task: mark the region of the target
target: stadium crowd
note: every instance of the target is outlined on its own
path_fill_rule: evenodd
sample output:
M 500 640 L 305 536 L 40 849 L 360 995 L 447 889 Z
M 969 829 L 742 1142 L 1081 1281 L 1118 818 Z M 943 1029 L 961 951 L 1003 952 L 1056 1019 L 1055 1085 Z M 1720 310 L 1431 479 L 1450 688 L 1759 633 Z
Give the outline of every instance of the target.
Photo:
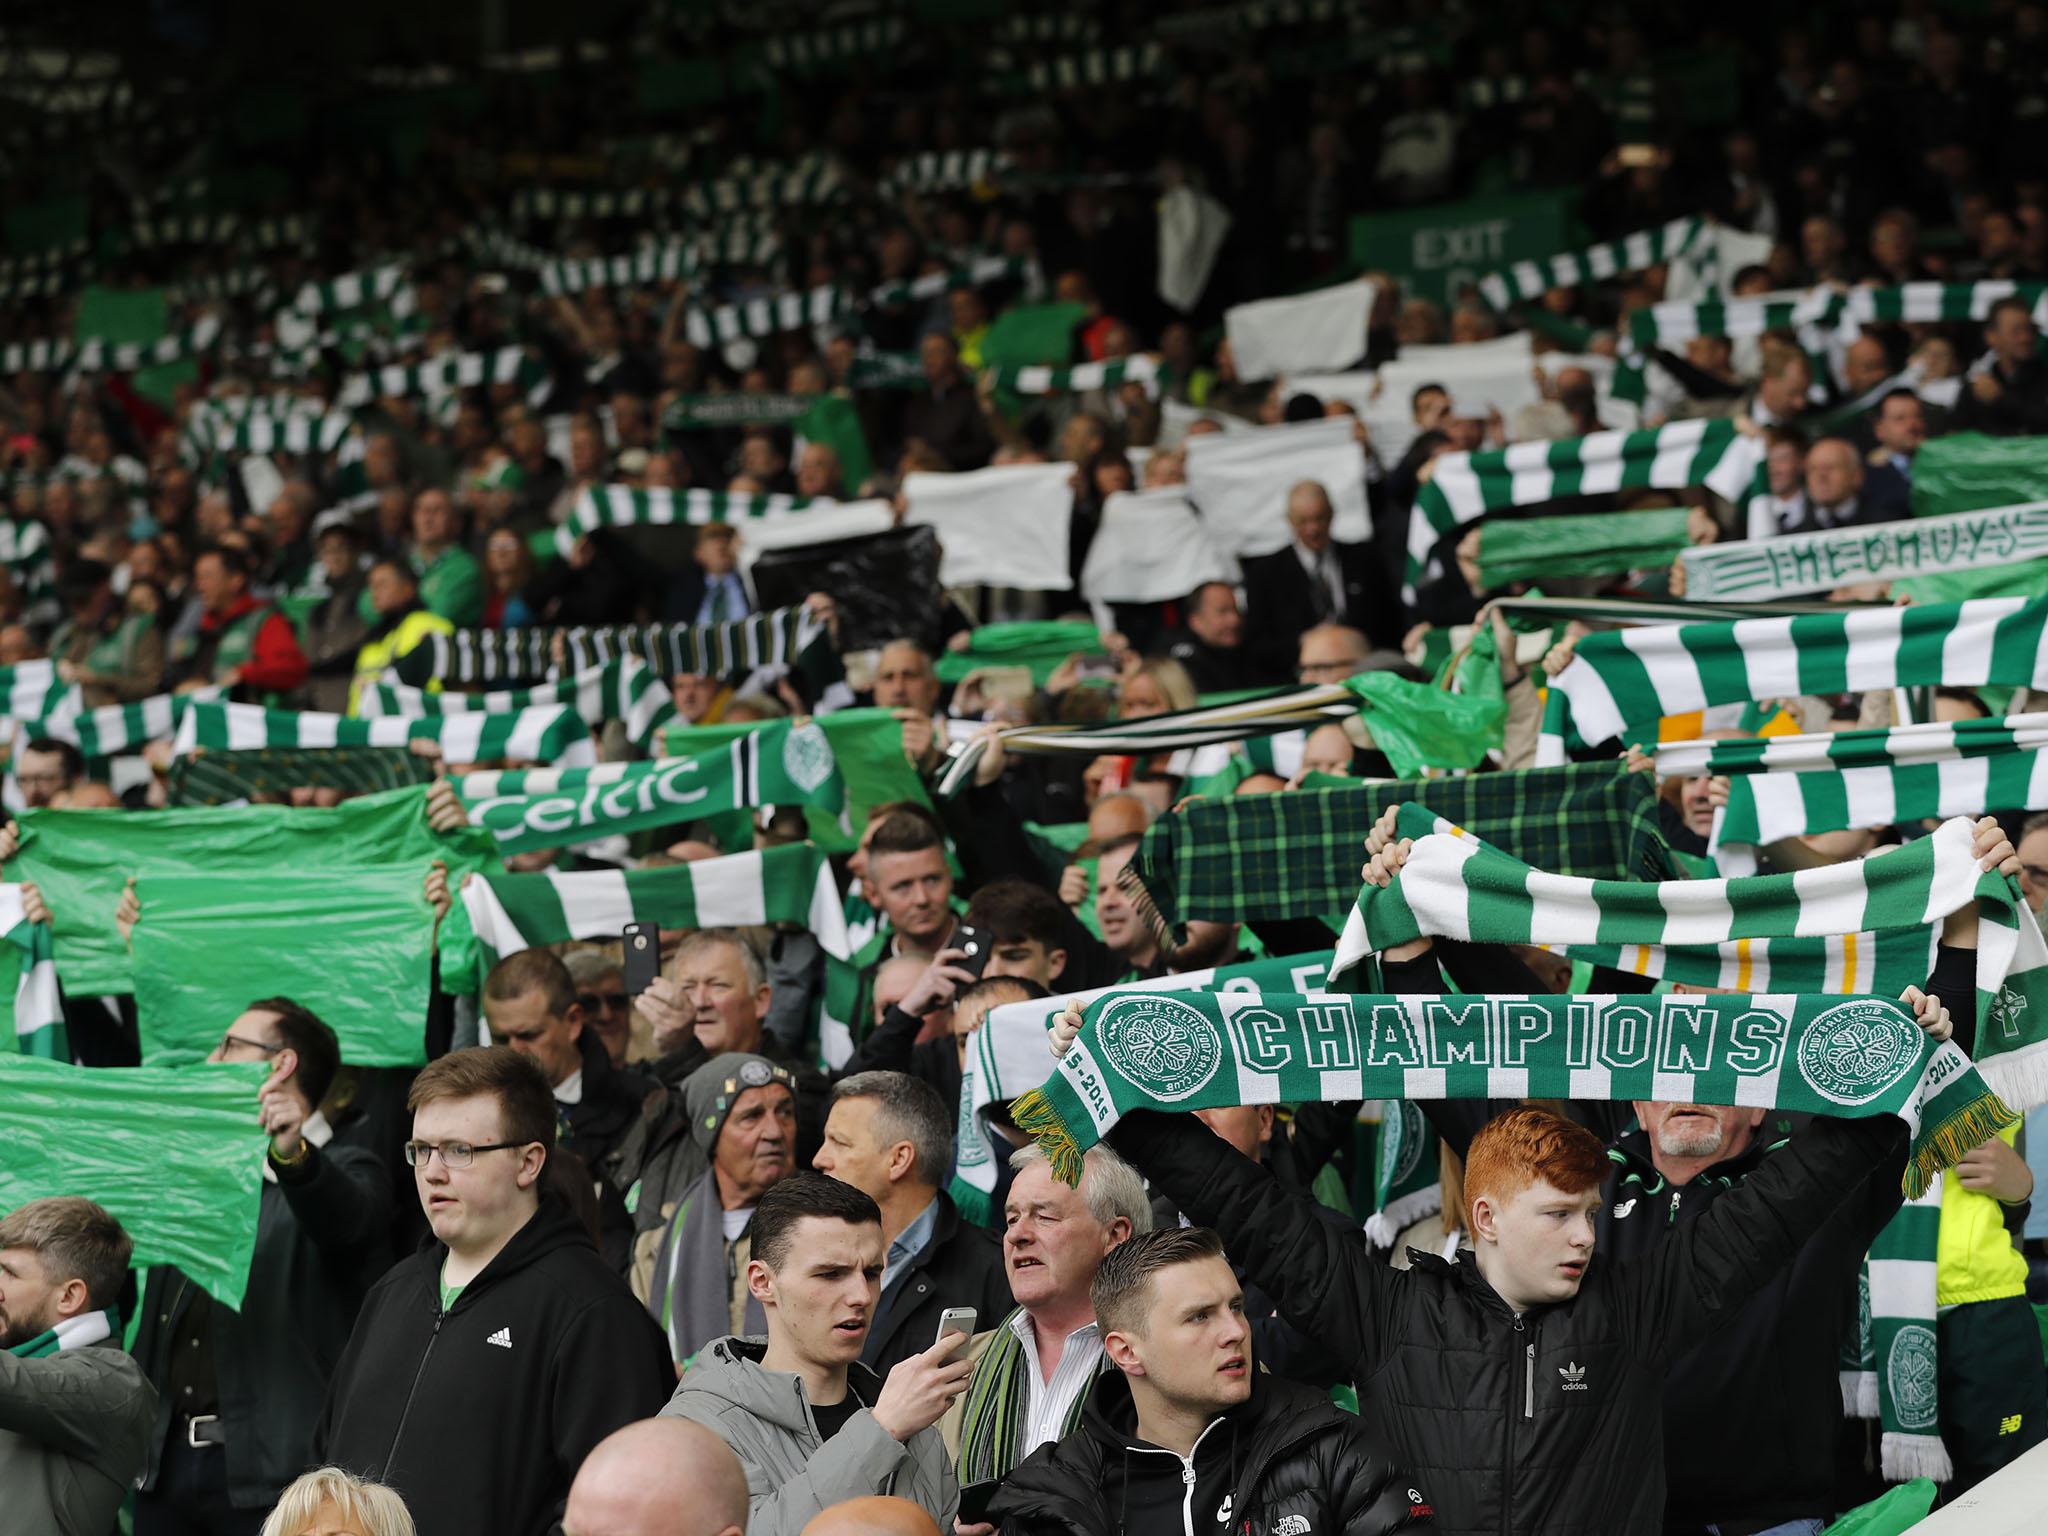
M 7 727 L 0 954 L 20 971 L 0 1052 L 0 1536 L 737 1536 L 1364 1536 L 1409 1529 L 1777 1536 L 1903 1530 L 2048 1438 L 2048 1221 L 2033 1214 L 2048 1100 L 2048 881 L 2048 165 L 2028 146 L 2048 102 L 2048 9 L 1896 4 L 1666 19 L 1616 7 L 1267 4 L 656 18 L 452 93 L 430 68 L 374 77 L 399 131 L 365 153 L 345 123 L 200 136 L 180 69 L 0 138 L 28 205 L 27 155 L 102 135 L 65 238 L 0 258 L 0 671 Z M 1376 1077 L 1388 1017 L 1459 1049 Z

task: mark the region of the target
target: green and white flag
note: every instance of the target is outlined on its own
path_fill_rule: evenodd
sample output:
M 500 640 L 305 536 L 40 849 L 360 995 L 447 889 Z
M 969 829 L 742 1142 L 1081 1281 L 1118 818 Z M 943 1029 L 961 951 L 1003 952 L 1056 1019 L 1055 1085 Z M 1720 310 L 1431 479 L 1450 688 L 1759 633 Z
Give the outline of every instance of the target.
M 1948 604 L 1861 608 L 1838 613 L 1640 627 L 1590 635 L 1580 641 L 1571 664 L 1552 679 L 1538 743 L 1538 765 L 1563 762 L 1567 728 L 1589 745 L 1633 733 L 1654 741 L 1657 720 L 1714 706 L 1797 696 L 1867 692 L 1900 687 L 2010 685 L 2048 687 L 2048 597 L 1981 599 Z
M 511 715 L 535 707 L 567 705 L 593 730 L 610 720 L 621 720 L 632 743 L 642 747 L 675 713 L 669 682 L 638 658 L 627 657 L 564 679 L 531 687 L 480 693 L 435 692 L 394 682 L 382 682 L 364 690 L 357 706 L 362 717 L 420 718 L 472 714 Z
M 69 1060 L 68 1036 L 62 1014 L 56 969 L 54 937 L 49 923 L 30 923 L 25 916 L 20 884 L 0 884 L 0 934 L 9 944 L 18 975 L 12 998 L 13 1028 L 0 1036 L 0 1052 L 11 1052 L 57 1060 Z
M 1674 260 L 1710 243 L 1712 226 L 1705 217 L 1691 215 L 1611 241 L 1541 259 L 1518 262 L 1480 277 L 1476 284 L 1482 296 L 1494 309 L 1504 311 L 1522 302 L 1538 300 L 1552 288 L 1574 287 L 1631 273 Z
M 1598 433 L 1579 438 L 1518 443 L 1504 449 L 1441 456 L 1429 483 L 1422 487 L 1411 515 L 1404 596 L 1411 603 L 1445 539 L 1488 513 L 1512 507 L 1537 506 L 1556 499 L 1645 488 L 1676 489 L 1703 486 L 1736 503 L 1744 500 L 1763 462 L 1763 439 L 1739 433 L 1732 421 L 1685 420 L 1647 431 Z
M 504 759 L 550 762 L 572 767 L 595 763 L 595 748 L 583 718 L 568 704 L 539 705 L 504 714 L 471 713 L 409 718 L 397 716 L 363 719 L 323 713 L 271 710 L 258 705 L 213 702 L 192 705 L 178 724 L 172 755 L 181 757 L 198 751 L 229 752 L 349 747 L 402 747 L 415 740 L 436 742 L 447 763 L 473 763 Z
M 1954 1042 L 1933 1043 L 1901 1004 L 1878 997 L 1839 999 L 1783 995 L 1439 997 L 1338 994 L 1143 993 L 1117 989 L 1087 1007 L 1081 1035 L 1044 1085 L 1011 1104 L 1014 1122 L 1037 1139 L 1059 1177 L 1078 1184 L 1084 1153 L 1131 1109 L 1190 1110 L 1248 1104 L 1362 1099 L 1576 1098 L 1602 1101 L 1659 1100 L 1783 1109 L 1856 1118 L 1893 1113 L 1905 1122 L 1913 1141 L 1902 1183 L 1918 1194 L 1974 1146 L 2015 1119 Z
M 462 894 L 487 965 L 527 948 L 576 940 L 617 938 L 628 923 L 652 923 L 669 930 L 789 923 L 808 928 L 828 956 L 841 961 L 851 956 L 842 903 L 826 855 L 806 842 L 694 861 L 678 866 L 646 870 L 493 874 L 469 880 Z
M 1482 525 L 1478 557 L 1481 588 L 1487 591 L 1517 581 L 1541 582 L 1563 577 L 1664 569 L 1686 549 L 1688 512 L 1682 508 L 1495 519 Z
M 1890 581 L 1931 574 L 2010 566 L 2048 555 L 2048 500 L 2008 507 L 1692 548 L 1682 551 L 1686 598 L 1707 601 L 1748 601 L 1827 591 L 1856 583 Z
M 8 1054 L 0 1058 L 0 1212 L 46 1196 L 88 1197 L 115 1216 L 134 1242 L 133 1266 L 173 1265 L 225 1307 L 241 1307 L 256 1240 L 266 1140 L 256 1114 L 257 1094 L 269 1071 L 265 1065 L 220 1064 L 181 1068 L 85 1068 Z
M 1980 871 L 1972 854 L 1972 822 L 1958 818 L 1910 844 L 1854 861 L 1788 874 L 1712 880 L 1632 881 L 1591 880 L 1543 873 L 1414 806 L 1401 807 L 1401 831 L 1417 839 L 1398 877 L 1387 887 L 1364 886 L 1340 938 L 1331 976 L 1340 976 L 1369 955 L 1423 936 L 1554 946 L 1643 946 L 1667 977 L 1714 985 L 1739 941 L 1806 941 L 1900 931 L 1919 936 L 1929 958 L 1943 919 L 1974 901 L 1978 904 L 1977 1055 L 1979 1070 L 2007 1102 L 2024 1110 L 2048 1101 L 2048 942 L 2006 877 Z M 1713 974 L 1681 973 L 1672 961 L 1682 955 Z M 1899 984 L 1923 985 L 1926 968 Z M 1787 979 L 1773 972 L 1768 985 L 1781 990 Z
M 578 496 L 569 519 L 556 532 L 556 549 L 566 559 L 578 539 L 597 530 L 685 525 L 695 527 L 715 523 L 739 523 L 775 519 L 801 512 L 812 504 L 809 499 L 785 494 L 746 495 L 705 489 L 646 488 L 621 485 L 588 487 Z

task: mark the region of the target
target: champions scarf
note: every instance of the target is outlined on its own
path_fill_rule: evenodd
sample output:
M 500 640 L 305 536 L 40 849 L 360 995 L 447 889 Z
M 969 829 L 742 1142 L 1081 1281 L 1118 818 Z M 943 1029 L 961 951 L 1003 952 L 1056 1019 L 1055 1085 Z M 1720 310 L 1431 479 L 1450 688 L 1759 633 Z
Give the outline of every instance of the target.
M 525 688 L 482 693 L 435 692 L 393 683 L 380 683 L 364 690 L 358 708 L 363 717 L 393 716 L 407 718 L 476 714 L 508 715 L 536 706 L 567 705 L 593 730 L 612 719 L 623 722 L 629 740 L 641 748 L 676 714 L 669 682 L 636 657 L 627 657 L 561 680 Z
M 1997 598 L 1903 608 L 1873 607 L 1832 614 L 1645 627 L 1591 635 L 1579 642 L 1573 662 L 1551 681 L 1538 748 L 1538 763 L 1562 762 L 1567 729 L 1589 744 L 1655 728 L 1656 720 L 1717 705 L 1801 695 L 1832 694 L 1917 686 L 2048 685 L 2048 596 L 2031 599 Z
M 1386 1098 L 1436 1099 L 1557 1097 L 1615 1101 L 1647 1099 L 1766 1107 L 1859 1118 L 1889 1112 L 1905 1121 L 1913 1141 L 1903 1181 L 1917 1195 L 1972 1147 L 2015 1119 L 1956 1045 L 1929 1041 L 1904 1006 L 1875 996 L 1841 999 L 1774 994 L 1630 998 L 1544 995 L 1435 998 L 1362 994 L 1136 993 L 1118 990 L 1087 1006 L 1081 1035 L 1044 1085 L 1011 1104 L 1013 1121 L 1036 1138 L 1059 1178 L 1077 1184 L 1085 1151 L 1132 1109 L 1192 1110 L 1246 1104 Z
M 1498 312 L 1522 303 L 1539 300 L 1552 288 L 1569 288 L 1644 270 L 1711 245 L 1711 225 L 1706 218 L 1694 216 L 1672 220 L 1655 228 L 1634 233 L 1619 239 L 1538 260 L 1519 262 L 1483 275 L 1476 284 L 1483 298 Z
M 1431 480 L 1421 488 L 1411 514 L 1404 598 L 1412 604 L 1443 540 L 1491 511 L 1539 505 L 1557 499 L 1643 488 L 1676 489 L 1704 486 L 1734 503 L 1744 500 L 1763 461 L 1763 439 L 1740 434 L 1732 421 L 1687 419 L 1648 431 L 1596 433 L 1585 437 L 1513 444 L 1503 449 L 1445 455 L 1438 459 Z
M 684 674 L 729 678 L 772 666 L 797 667 L 814 645 L 829 644 L 825 625 L 802 606 L 792 606 L 717 624 L 664 624 L 499 631 L 467 630 L 427 636 L 421 644 L 398 659 L 391 672 L 399 682 L 418 687 L 436 680 L 455 686 L 535 684 L 549 680 L 558 664 L 574 675 L 628 657 L 640 659 L 663 678 Z
M 1686 597 L 1714 601 L 1741 601 L 1827 591 L 1846 585 L 2011 565 L 2048 555 L 2048 501 L 1872 525 L 1685 549 L 1679 556 L 1684 568 Z
M 1632 882 L 1583 880 L 1540 872 L 1417 808 L 1403 807 L 1400 833 L 1417 837 L 1407 862 L 1389 887 L 1363 886 L 1338 945 L 1333 978 L 1372 954 L 1425 935 L 1486 942 L 1563 946 L 1577 959 L 1585 946 L 1622 946 L 1623 968 L 1703 985 L 1724 985 L 1728 966 L 1736 970 L 1738 990 L 1794 990 L 1787 964 L 1802 967 L 1801 991 L 1830 940 L 1841 939 L 1844 962 L 1864 963 L 1864 934 L 1904 934 L 1908 938 L 1874 947 L 1879 960 L 1917 939 L 1923 959 L 1916 973 L 1879 975 L 1871 989 L 1924 984 L 1941 920 L 1973 900 L 1978 903 L 1977 1061 L 1984 1078 L 2005 1100 L 2026 1110 L 2048 1099 L 2048 942 L 2006 878 L 1977 868 L 1969 820 L 1956 818 L 1915 842 L 1856 861 L 1788 874 L 1727 879 Z M 1758 940 L 1772 970 L 1759 977 Z
M 558 762 L 571 766 L 594 763 L 596 754 L 586 724 L 567 704 L 537 706 L 506 714 L 462 714 L 414 718 L 394 717 L 359 719 L 322 713 L 270 710 L 257 705 L 212 702 L 192 705 L 179 724 L 173 747 L 174 757 L 201 752 L 239 752 L 346 747 L 403 747 L 413 740 L 437 741 L 447 762 L 470 763 L 506 759 Z
M 13 1029 L 0 1032 L 0 1050 L 62 1061 L 69 1061 L 68 1037 L 61 1009 L 52 930 L 48 923 L 31 923 L 25 918 L 20 884 L 0 884 L 0 937 L 8 941 L 19 973 L 12 999 Z

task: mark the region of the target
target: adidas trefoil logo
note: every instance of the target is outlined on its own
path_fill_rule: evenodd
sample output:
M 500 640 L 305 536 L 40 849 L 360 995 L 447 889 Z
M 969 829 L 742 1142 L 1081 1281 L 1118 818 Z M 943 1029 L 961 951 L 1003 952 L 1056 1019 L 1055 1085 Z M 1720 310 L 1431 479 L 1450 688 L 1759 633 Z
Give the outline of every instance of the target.
M 1570 1362 L 1565 1366 L 1559 1368 L 1559 1373 L 1563 1379 L 1562 1390 L 1567 1392 L 1588 1390 L 1585 1380 L 1586 1368 L 1574 1362 Z
M 509 1326 L 505 1326 L 490 1335 L 485 1342 L 489 1345 L 498 1346 L 509 1350 L 512 1346 L 512 1340 Z

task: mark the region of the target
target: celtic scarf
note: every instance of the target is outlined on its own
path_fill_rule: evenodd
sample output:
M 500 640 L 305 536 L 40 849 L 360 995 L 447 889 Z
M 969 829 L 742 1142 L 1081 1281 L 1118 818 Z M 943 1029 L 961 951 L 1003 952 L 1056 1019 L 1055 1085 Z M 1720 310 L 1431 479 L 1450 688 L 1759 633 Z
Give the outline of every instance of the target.
M 1442 541 L 1487 513 L 1507 508 L 1535 506 L 1561 498 L 1644 488 L 1675 489 L 1704 486 L 1730 501 L 1744 500 L 1763 461 L 1763 440 L 1738 433 L 1732 421 L 1688 419 L 1645 432 L 1602 432 L 1579 438 L 1518 443 L 1504 449 L 1445 455 L 1437 460 L 1432 478 L 1419 492 L 1411 515 L 1404 596 L 1412 603 Z
M 1855 1398 L 1857 1416 L 1881 1420 L 1881 1460 L 1884 1477 L 1895 1482 L 1923 1476 L 1947 1482 L 1953 1468 L 1939 1433 L 1938 1385 L 1937 1254 L 1944 1179 L 1934 1179 L 1923 1193 L 1904 1204 L 1873 1242 L 1865 1263 L 1871 1354 L 1859 1373 Z
M 996 1324 L 969 1380 L 963 1400 L 958 1474 L 963 1484 L 1004 1478 L 1027 1454 L 1024 1438 L 1028 1387 L 1024 1374 L 1032 1368 L 1013 1325 L 1022 1311 L 1020 1307 Z M 1089 1394 L 1085 1389 L 1075 1394 L 1059 1429 L 1062 1437 L 1078 1426 Z M 1098 1372 L 1115 1368 L 1105 1359 L 1098 1367 Z
M 57 676 L 55 662 L 35 659 L 0 668 L 0 711 L 10 718 L 21 721 L 41 721 L 50 716 L 78 708 L 81 696 L 75 686 L 62 683 Z
M 1711 225 L 1704 217 L 1695 216 L 1671 220 L 1653 229 L 1636 232 L 1620 239 L 1536 260 L 1519 262 L 1483 275 L 1477 283 L 1481 295 L 1494 309 L 1504 311 L 1520 303 L 1541 299 L 1551 288 L 1568 288 L 1633 273 L 1690 253 L 1711 243 Z
M 1934 1044 L 1899 1003 L 1875 997 L 1836 999 L 1775 994 L 1630 998 L 1566 996 L 1423 998 L 1365 994 L 1154 994 L 1117 990 L 1086 1008 L 1083 1032 L 1044 1086 L 1012 1103 L 1012 1118 L 1039 1141 L 1060 1178 L 1077 1183 L 1083 1154 L 1129 1110 L 1368 1098 L 1512 1098 L 1651 1099 L 1768 1107 L 1859 1118 L 1887 1112 L 1904 1119 L 1913 1140 L 1903 1182 L 1916 1195 L 1973 1146 L 2014 1119 L 1953 1042 Z
M 1142 384 L 1148 394 L 1155 394 L 1159 362 L 1151 356 L 1140 355 L 1061 368 L 1036 365 L 1006 365 L 993 369 L 997 387 L 1019 395 L 1067 394 L 1095 390 L 1115 390 L 1127 382 Z
M 29 1359 L 49 1358 L 69 1349 L 85 1347 L 121 1335 L 121 1323 L 117 1312 L 110 1308 L 76 1315 L 59 1321 L 54 1327 L 9 1349 L 8 1353 L 16 1358 Z
M 947 649 L 936 661 L 936 672 L 941 681 L 955 684 L 980 667 L 1028 666 L 1035 686 L 1041 687 L 1062 662 L 1078 654 L 1101 652 L 1104 637 L 1093 623 L 1063 621 L 986 624 L 968 633 L 964 649 Z
M 532 946 L 619 936 L 627 923 L 650 922 L 667 929 L 794 924 L 810 929 L 827 955 L 844 960 L 850 955 L 842 903 L 827 858 L 812 844 L 785 845 L 657 869 L 484 875 L 466 882 L 462 895 L 487 964 Z
M 1654 782 L 1645 775 L 1624 773 L 1615 762 L 1418 781 L 1372 782 L 1322 790 L 1198 801 L 1160 818 L 1147 831 L 1122 881 L 1168 923 L 1333 917 L 1348 910 L 1356 896 L 1364 839 L 1388 806 L 1411 801 L 1484 839 L 1555 872 L 1600 879 L 1663 879 L 1671 873 L 1658 823 Z
M 560 680 L 519 689 L 480 693 L 436 692 L 394 683 L 380 683 L 364 690 L 357 708 L 364 717 L 392 716 L 410 718 L 463 714 L 509 715 L 535 706 L 568 705 L 593 730 L 614 718 L 625 725 L 627 736 L 636 746 L 645 747 L 654 733 L 674 716 L 673 696 L 667 680 L 636 657 L 626 657 Z
M 174 1265 L 217 1300 L 236 1309 L 242 1303 L 255 1243 L 266 1140 L 255 1116 L 256 1094 L 269 1069 L 259 1065 L 94 1069 L 0 1053 L 0 1183 L 0 1209 L 11 1210 L 36 1198 L 73 1195 L 93 1200 L 117 1218 L 134 1242 L 133 1266 Z
M 664 624 L 499 631 L 458 630 L 452 634 L 432 634 L 391 668 L 398 682 L 420 687 L 434 680 L 458 686 L 530 684 L 548 681 L 555 671 L 557 649 L 565 669 L 573 675 L 631 656 L 644 662 L 663 678 L 682 673 L 730 679 L 769 666 L 797 667 L 814 645 L 830 648 L 826 627 L 801 606 L 753 614 L 737 620 L 708 625 Z
M 60 1004 L 53 933 L 48 923 L 29 923 L 24 914 L 20 884 L 0 884 L 0 936 L 7 940 L 18 974 L 12 998 L 13 1029 L 0 1031 L 0 1050 L 57 1060 L 68 1060 L 70 1055 L 67 1033 Z
M 516 384 L 530 404 L 539 405 L 552 387 L 545 365 L 516 345 L 485 353 L 445 353 L 416 364 L 391 364 L 345 379 L 337 395 L 335 405 L 345 409 L 359 409 L 381 398 L 444 398 L 461 390 L 501 383 Z
M 697 755 L 745 738 L 767 769 L 756 774 L 759 797 L 748 804 L 805 804 L 813 840 L 833 853 L 848 852 L 876 806 L 897 801 L 930 804 L 920 776 L 904 755 L 901 724 L 889 710 L 865 707 L 832 711 L 803 726 L 787 720 L 704 726 L 671 725 L 664 734 L 664 749 L 672 756 Z M 779 800 L 773 797 L 782 783 L 796 786 L 797 797 Z
M 1908 934 L 1890 953 L 1917 938 L 1924 964 L 1903 978 L 1880 974 L 1871 990 L 1923 984 L 1942 919 L 1973 901 L 1978 902 L 1977 1061 L 1985 1079 L 2006 1101 L 2025 1109 L 2048 1100 L 2048 942 L 2006 878 L 1976 868 L 1970 821 L 1958 818 L 1913 843 L 1859 860 L 1798 873 L 1733 879 L 1632 882 L 1586 880 L 1544 873 L 1413 807 L 1402 808 L 1401 833 L 1418 838 L 1398 878 L 1387 887 L 1364 886 L 1340 939 L 1333 977 L 1374 953 L 1425 935 L 1489 942 L 1568 946 L 1576 958 L 1582 945 L 1642 947 L 1631 968 L 1706 985 L 1721 985 L 1725 966 L 1753 967 L 1755 940 L 1768 940 L 1769 979 L 1750 982 L 1779 992 L 1794 985 L 1779 965 L 1801 963 L 1811 976 L 1825 939 L 1843 938 L 1847 955 L 1861 955 L 1865 934 Z
M 1866 692 L 1897 687 L 2002 684 L 2048 687 L 2048 596 L 2030 600 L 1991 599 L 1904 608 L 1874 607 L 1821 615 L 1646 627 L 1589 635 L 1578 644 L 1573 662 L 1551 681 L 1538 749 L 1538 762 L 1562 762 L 1567 728 L 1588 744 L 1655 729 L 1657 719 L 1717 705 L 1791 696 Z
M 555 532 L 556 551 L 566 558 L 578 538 L 603 528 L 702 526 L 714 523 L 751 523 L 801 512 L 811 505 L 810 499 L 784 494 L 747 495 L 706 489 L 647 488 L 617 485 L 587 487 L 577 498 L 568 521 Z
M 1364 1224 L 1365 1234 L 1376 1248 L 1392 1248 L 1402 1229 L 1443 1209 L 1438 1138 L 1417 1105 L 1403 1099 L 1386 1103 L 1379 1123 L 1374 1166 L 1374 1207 Z
M 173 747 L 175 757 L 202 752 L 237 752 L 345 747 L 402 747 L 414 739 L 439 742 L 445 761 L 471 763 L 509 758 L 579 765 L 594 762 L 595 752 L 585 722 L 566 704 L 537 705 L 514 713 L 359 719 L 321 713 L 272 710 L 256 705 L 214 702 L 194 704 L 179 723 Z
M 2007 566 L 2048 555 L 2048 501 L 2023 505 L 1685 549 L 1682 554 L 1688 600 L 1739 601 L 1827 591 L 1846 585 Z

